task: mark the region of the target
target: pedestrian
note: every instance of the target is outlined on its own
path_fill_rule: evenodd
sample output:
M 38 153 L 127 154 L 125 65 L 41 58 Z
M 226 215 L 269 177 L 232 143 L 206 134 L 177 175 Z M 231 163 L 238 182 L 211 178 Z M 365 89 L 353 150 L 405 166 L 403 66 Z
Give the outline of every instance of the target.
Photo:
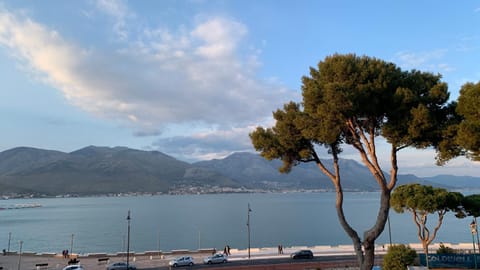
M 283 254 L 283 245 L 280 245 L 280 254 Z
M 279 245 L 277 246 L 278 254 L 281 254 L 281 246 Z
M 231 255 L 230 250 L 231 249 L 229 245 L 227 245 L 227 255 Z
M 224 249 L 223 253 L 226 255 L 228 255 L 227 246 L 225 246 Z

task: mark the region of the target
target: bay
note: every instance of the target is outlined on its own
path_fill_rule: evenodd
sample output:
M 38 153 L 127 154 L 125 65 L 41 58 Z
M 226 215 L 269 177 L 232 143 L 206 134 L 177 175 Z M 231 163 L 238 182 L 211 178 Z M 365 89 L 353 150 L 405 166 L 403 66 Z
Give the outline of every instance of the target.
M 168 251 L 182 249 L 195 250 L 201 248 L 213 248 L 222 249 L 227 244 L 233 248 L 244 249 L 248 246 L 247 225 L 248 203 L 252 209 L 250 213 L 251 247 L 273 247 L 280 244 L 288 246 L 351 245 L 351 241 L 339 225 L 335 209 L 335 194 L 328 192 L 320 193 L 294 193 L 177 195 L 67 198 L 17 199 L 0 201 L 0 205 L 27 204 L 41 204 L 39 208 L 10 209 L 0 211 L 0 248 L 7 249 L 10 234 L 10 251 L 19 250 L 19 242 L 23 240 L 23 250 L 34 252 L 60 252 L 65 249 L 71 249 L 73 239 L 73 253 L 86 253 L 121 252 L 126 250 L 128 224 L 126 219 L 128 211 L 131 210 L 130 233 L 130 250 L 137 252 L 156 250 Z M 346 217 L 360 235 L 375 222 L 379 203 L 379 193 L 346 193 L 344 204 Z M 454 243 L 470 243 L 472 238 L 469 228 L 471 218 L 457 219 L 452 213 L 448 213 L 438 234 L 435 242 Z M 393 243 L 418 243 L 416 229 L 410 213 L 398 214 L 392 210 L 390 216 L 391 239 Z M 389 243 L 388 223 L 377 243 Z M 437 217 L 432 215 L 429 220 L 429 227 L 433 230 Z

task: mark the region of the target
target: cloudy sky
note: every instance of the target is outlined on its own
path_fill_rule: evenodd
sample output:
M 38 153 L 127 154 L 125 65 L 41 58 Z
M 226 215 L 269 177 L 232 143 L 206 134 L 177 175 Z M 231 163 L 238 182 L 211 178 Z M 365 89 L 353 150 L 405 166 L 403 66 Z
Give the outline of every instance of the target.
M 418 69 L 442 74 L 455 100 L 462 83 L 480 81 L 480 2 L 474 1 L 329 1 L 245 0 L 241 1 L 191 0 L 133 1 L 93 0 L 75 1 L 49 0 L 43 1 L 7 0 L 0 3 L 0 114 L 1 131 L 0 152 L 18 146 L 25 146 L 70 152 L 89 145 L 106 146 L 124 146 L 145 150 L 157 150 L 188 162 L 223 157 L 237 151 L 253 151 L 248 134 L 255 126 L 272 126 L 271 113 L 289 100 L 300 101 L 301 77 L 326 56 L 336 53 L 353 53 L 372 56 L 393 62 L 405 69 Z M 464 159 L 456 159 L 443 168 L 435 167 L 432 150 L 407 150 L 400 153 L 400 172 L 426 176 L 440 174 L 479 175 L 480 165 Z M 342 157 L 358 159 L 353 151 L 347 149 Z M 381 157 L 388 164 L 388 155 Z

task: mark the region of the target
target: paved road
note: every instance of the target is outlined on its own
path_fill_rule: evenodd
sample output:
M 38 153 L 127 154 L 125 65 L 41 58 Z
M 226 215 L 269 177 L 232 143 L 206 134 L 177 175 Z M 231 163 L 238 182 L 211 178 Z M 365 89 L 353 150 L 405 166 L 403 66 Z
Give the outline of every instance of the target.
M 196 264 L 192 267 L 179 267 L 175 269 L 208 269 L 212 270 L 217 269 L 279 269 L 304 269 L 308 268 L 312 269 L 319 268 L 339 268 L 334 266 L 356 266 L 354 256 L 350 255 L 339 255 L 317 256 L 312 260 L 292 260 L 286 255 L 277 255 L 259 256 L 253 257 L 250 261 L 248 258 L 232 256 L 231 260 L 227 264 L 204 265 L 201 260 L 208 254 L 194 254 L 193 256 Z M 5 270 L 9 269 L 14 270 L 60 270 L 67 265 L 68 259 L 65 259 L 60 256 L 50 256 L 22 255 L 21 259 L 17 254 L 14 255 L 0 256 L 0 266 Z M 151 270 L 170 269 L 167 262 L 176 256 L 172 255 L 161 258 L 158 256 L 136 256 L 132 259 L 132 263 L 136 265 L 139 270 Z M 80 257 L 80 263 L 84 266 L 86 270 L 105 270 L 107 263 L 91 257 L 85 258 Z M 123 257 L 111 257 L 109 262 L 125 261 Z M 44 267 L 36 267 L 37 264 L 48 264 Z M 20 260 L 20 268 L 18 266 Z
M 356 266 L 355 256 L 346 255 L 348 256 L 318 256 L 313 259 L 303 259 L 293 260 L 287 257 L 275 258 L 257 258 L 249 260 L 248 259 L 232 260 L 228 263 L 211 265 L 199 264 L 189 267 L 178 267 L 175 269 L 186 269 L 190 270 L 199 269 L 208 269 L 212 270 L 223 269 L 275 269 L 307 269 L 305 268 L 316 269 L 320 268 L 324 269 L 329 267 L 332 268 L 339 265 L 342 267 L 349 266 Z M 157 270 L 172 269 L 167 266 L 156 266 L 158 267 L 144 268 L 146 270 Z

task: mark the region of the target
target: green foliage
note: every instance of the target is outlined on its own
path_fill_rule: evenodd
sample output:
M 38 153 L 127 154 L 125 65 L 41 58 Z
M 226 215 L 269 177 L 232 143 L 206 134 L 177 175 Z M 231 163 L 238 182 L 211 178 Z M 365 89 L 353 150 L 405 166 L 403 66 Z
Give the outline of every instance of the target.
M 455 211 L 458 215 L 463 213 L 462 202 L 464 197 L 461 193 L 455 192 L 449 192 L 448 190 L 441 188 L 435 188 L 431 186 L 427 186 L 418 184 L 405 184 L 397 187 L 393 192 L 390 199 L 391 207 L 397 212 L 402 213 L 405 211 L 411 212 L 417 228 L 417 235 L 422 244 L 425 253 L 428 254 L 428 245 L 435 239 L 436 235 L 442 224 L 444 216 L 448 211 Z M 432 233 L 427 227 L 428 215 L 435 213 L 438 215 L 438 221 Z
M 445 130 L 443 135 L 444 139 L 439 145 L 437 149 L 437 161 L 439 164 L 443 164 L 447 161 L 457 156 L 465 156 L 468 158 L 476 161 L 480 161 L 480 82 L 476 83 L 467 83 L 462 86 L 456 107 L 456 114 L 449 122 L 449 127 Z
M 318 63 L 318 69 L 310 68 L 310 75 L 302 78 L 302 88 L 303 102 L 299 104 L 292 102 L 286 104 L 282 110 L 277 110 L 273 115 L 276 121 L 275 126 L 267 129 L 259 128 L 250 135 L 254 147 L 267 159 L 282 159 L 284 164 L 280 171 L 287 172 L 299 162 L 314 161 L 316 156 L 314 145 L 325 146 L 332 155 L 340 153 L 342 144 L 349 144 L 358 149 L 360 145 L 360 135 L 364 132 L 372 137 L 383 136 L 396 148 L 400 149 L 409 146 L 420 147 L 435 146 L 439 143 L 442 133 L 443 124 L 448 113 L 446 103 L 449 96 L 446 84 L 440 81 L 441 76 L 418 71 L 403 71 L 394 64 L 375 58 L 365 56 L 361 57 L 351 54 L 343 55 L 335 54 Z
M 463 214 L 457 215 L 457 217 L 462 218 L 466 216 L 471 216 L 475 217 L 475 218 L 480 216 L 480 194 L 471 194 L 473 195 L 468 195 L 463 198 L 462 202 Z
M 412 265 L 417 255 L 416 251 L 410 247 L 402 244 L 398 245 L 394 245 L 388 248 L 387 252 L 383 259 L 382 269 L 389 270 L 405 270 L 408 265 Z
M 430 214 L 439 211 L 461 211 L 463 195 L 457 192 L 449 192 L 448 190 L 441 188 L 435 188 L 431 186 L 419 185 L 421 184 L 406 184 L 397 187 L 392 194 L 390 202 L 393 209 L 399 213 L 403 213 L 405 210 L 411 212 L 416 212 L 420 214 Z
M 457 138 L 456 142 L 461 146 L 468 151 L 466 156 L 474 160 L 480 160 L 480 81 L 476 84 L 468 83 L 462 86 L 458 100 L 457 113 L 463 117 L 463 121 L 459 124 Z
M 438 254 L 452 254 L 457 252 L 452 248 L 444 245 L 445 244 L 440 244 L 440 245 L 436 252 Z

